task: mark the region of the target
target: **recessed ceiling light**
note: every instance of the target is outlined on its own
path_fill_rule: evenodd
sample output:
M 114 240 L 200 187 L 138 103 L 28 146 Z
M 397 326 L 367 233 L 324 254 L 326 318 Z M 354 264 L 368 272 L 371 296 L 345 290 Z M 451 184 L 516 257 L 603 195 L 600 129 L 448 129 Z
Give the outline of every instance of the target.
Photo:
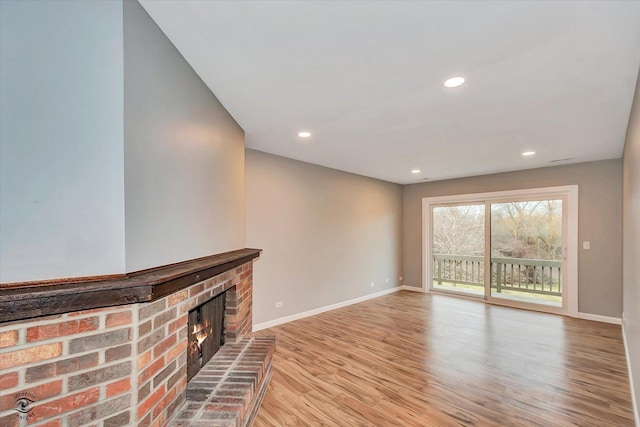
M 303 138 L 307 138 L 311 136 L 311 133 L 306 131 L 303 131 L 298 133 L 298 136 Z
M 457 76 L 459 77 L 453 77 L 448 79 L 444 82 L 444 86 L 451 88 L 457 87 L 461 85 L 465 82 L 465 78 Z
M 417 174 L 421 172 L 421 170 L 419 169 L 415 169 L 411 170 L 411 173 L 413 174 Z
M 522 156 L 532 156 L 536 154 L 536 152 L 534 151 L 524 151 L 526 152 L 522 152 Z

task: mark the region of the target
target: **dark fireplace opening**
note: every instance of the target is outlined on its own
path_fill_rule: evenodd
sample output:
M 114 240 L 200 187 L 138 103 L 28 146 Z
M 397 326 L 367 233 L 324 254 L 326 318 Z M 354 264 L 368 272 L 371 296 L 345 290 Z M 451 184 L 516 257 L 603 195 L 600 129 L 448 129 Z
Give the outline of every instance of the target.
M 223 293 L 210 300 L 190 311 L 188 317 L 188 334 L 187 381 L 191 380 L 197 373 L 225 343 L 225 315 L 226 293 Z

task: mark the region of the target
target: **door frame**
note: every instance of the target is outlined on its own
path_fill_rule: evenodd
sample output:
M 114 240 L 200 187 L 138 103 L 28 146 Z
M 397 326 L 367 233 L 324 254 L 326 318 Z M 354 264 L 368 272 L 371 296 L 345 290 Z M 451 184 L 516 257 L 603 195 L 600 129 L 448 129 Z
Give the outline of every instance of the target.
M 432 259 L 432 246 L 431 242 L 432 230 L 432 221 L 431 214 L 433 205 L 465 203 L 486 203 L 502 201 L 508 199 L 521 197 L 526 198 L 545 198 L 562 197 L 566 198 L 566 208 L 567 222 L 566 239 L 567 257 L 565 261 L 566 279 L 563 295 L 563 308 L 521 303 L 515 301 L 503 302 L 496 298 L 484 299 L 487 303 L 499 305 L 507 305 L 515 307 L 561 314 L 577 317 L 578 313 L 578 200 L 579 194 L 578 185 L 561 186 L 465 194 L 430 197 L 422 198 L 422 274 L 422 291 L 431 293 L 447 293 L 438 290 L 432 290 L 428 284 L 432 277 L 432 263 L 426 261 Z M 456 297 L 479 299 L 474 297 L 455 294 Z M 490 220 L 490 215 L 486 212 L 485 221 Z

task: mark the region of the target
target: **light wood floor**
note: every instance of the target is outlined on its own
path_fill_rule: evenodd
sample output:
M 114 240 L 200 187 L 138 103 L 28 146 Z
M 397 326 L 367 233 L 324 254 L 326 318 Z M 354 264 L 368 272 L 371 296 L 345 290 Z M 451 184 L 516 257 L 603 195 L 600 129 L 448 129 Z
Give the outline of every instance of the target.
M 277 348 L 273 363 L 273 376 L 254 426 L 528 426 L 633 426 L 633 418 L 624 349 L 619 326 L 485 304 L 456 298 L 403 291 L 259 332 L 277 335 Z

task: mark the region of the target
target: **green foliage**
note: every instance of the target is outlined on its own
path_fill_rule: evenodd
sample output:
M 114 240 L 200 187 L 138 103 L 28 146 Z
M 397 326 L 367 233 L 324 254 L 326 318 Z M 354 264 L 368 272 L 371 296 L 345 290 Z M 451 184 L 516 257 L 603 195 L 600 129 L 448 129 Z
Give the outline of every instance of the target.
M 545 200 L 543 201 L 516 202 L 492 204 L 491 230 L 492 242 L 492 256 L 499 256 L 530 259 L 561 260 L 562 240 L 562 200 Z
M 562 200 L 544 200 L 537 201 L 498 203 L 491 203 L 491 220 L 492 256 L 550 260 L 560 260 L 562 244 Z M 433 208 L 433 254 L 450 254 L 484 256 L 484 234 L 485 220 L 484 205 L 466 205 L 462 206 L 442 206 Z

